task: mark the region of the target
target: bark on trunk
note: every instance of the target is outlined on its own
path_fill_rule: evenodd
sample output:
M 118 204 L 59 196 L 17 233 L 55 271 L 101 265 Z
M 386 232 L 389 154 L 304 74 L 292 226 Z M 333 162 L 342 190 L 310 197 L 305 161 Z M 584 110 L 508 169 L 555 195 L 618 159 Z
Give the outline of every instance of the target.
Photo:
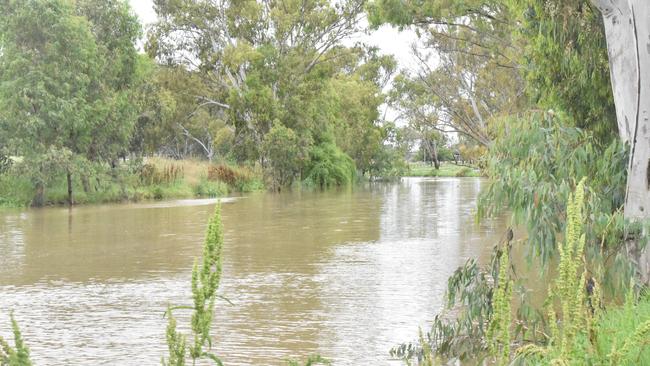
M 650 0 L 591 0 L 601 13 L 603 17 L 607 41 L 611 76 L 620 138 L 630 144 L 630 156 L 625 206 L 625 217 L 631 220 L 647 220 L 650 210 L 650 47 Z M 630 251 L 631 259 L 636 262 L 639 276 L 643 282 L 650 283 L 650 252 L 647 247 L 643 249 L 633 246 Z
M 81 180 L 84 192 L 87 193 L 89 193 L 91 189 L 90 182 L 88 177 L 86 174 L 82 174 L 81 176 Z
M 440 167 L 440 163 L 438 158 L 437 145 L 436 141 L 434 140 L 431 147 L 431 155 L 432 161 L 434 165 L 436 170 L 438 170 Z
M 74 204 L 73 199 L 72 177 L 72 175 L 70 171 L 68 170 L 66 173 L 67 182 L 68 202 L 69 206 L 71 206 Z
M 42 183 L 37 183 L 36 186 L 35 193 L 34 197 L 32 201 L 32 207 L 42 207 L 44 204 L 44 184 Z

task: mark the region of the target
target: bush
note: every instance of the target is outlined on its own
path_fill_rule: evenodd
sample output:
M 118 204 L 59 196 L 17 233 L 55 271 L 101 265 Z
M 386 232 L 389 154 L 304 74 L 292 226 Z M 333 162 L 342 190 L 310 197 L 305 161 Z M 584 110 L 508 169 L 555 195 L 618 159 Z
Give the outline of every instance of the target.
M 19 207 L 24 207 L 29 205 L 34 195 L 34 189 L 33 185 L 28 178 L 18 176 L 11 174 L 0 175 L 0 206 Z
M 174 164 L 167 165 L 162 170 L 158 169 L 156 165 L 149 163 L 142 165 L 140 172 L 141 183 L 145 185 L 152 185 L 169 184 L 177 182 L 183 178 L 184 174 L 182 166 Z
M 465 177 L 470 176 L 473 174 L 473 170 L 471 168 L 467 167 L 462 167 L 462 168 L 458 170 L 455 174 L 456 177 Z
M 0 175 L 7 173 L 13 164 L 13 162 L 9 156 L 4 155 L 0 152 Z
M 274 190 L 284 186 L 291 185 L 295 177 L 299 172 L 305 157 L 304 149 L 302 149 L 299 136 L 291 129 L 284 126 L 277 121 L 265 137 L 261 147 L 261 151 L 265 160 L 265 177 L 267 181 Z
M 197 197 L 217 197 L 226 195 L 228 192 L 228 187 L 225 183 L 218 181 L 211 181 L 206 178 L 200 181 L 194 188 L 194 192 Z
M 223 164 L 213 165 L 209 166 L 207 180 L 213 182 L 222 182 L 236 190 L 242 192 L 248 192 L 263 189 L 264 186 L 258 174 L 255 174 L 251 169 L 244 167 L 236 167 Z
M 315 146 L 310 151 L 310 161 L 306 170 L 307 172 L 305 182 L 308 185 L 323 187 L 350 185 L 356 177 L 356 168 L 353 160 L 333 143 L 326 142 Z
M 153 198 L 156 200 L 161 200 L 164 198 L 164 194 L 162 189 L 160 186 L 156 186 L 153 190 Z
M 13 314 L 10 314 L 10 317 L 14 342 L 14 347 L 11 347 L 7 341 L 0 337 L 0 365 L 15 366 L 31 366 L 30 353 L 29 349 L 25 344 L 22 338 L 21 332 L 16 321 L 15 320 Z

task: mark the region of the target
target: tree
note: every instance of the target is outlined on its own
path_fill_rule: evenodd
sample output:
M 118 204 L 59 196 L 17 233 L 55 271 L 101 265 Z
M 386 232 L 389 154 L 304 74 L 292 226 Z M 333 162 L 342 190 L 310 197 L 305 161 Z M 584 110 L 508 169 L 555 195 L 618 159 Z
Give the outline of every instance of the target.
M 447 131 L 454 131 L 467 136 L 486 146 L 490 144 L 493 138 L 490 134 L 489 122 L 495 115 L 511 112 L 521 108 L 523 84 L 520 76 L 516 56 L 517 48 L 512 39 L 512 28 L 508 6 L 501 1 L 481 0 L 458 2 L 397 2 L 390 0 L 378 0 L 370 3 L 367 9 L 372 26 L 388 23 L 400 27 L 414 27 L 420 36 L 420 45 L 413 44 L 413 54 L 418 61 L 418 71 L 401 74 L 401 88 L 414 88 L 413 92 L 419 94 L 419 108 L 411 108 L 410 114 L 416 113 L 421 123 L 428 119 L 431 128 Z
M 4 16 L 0 23 L 0 32 L 2 40 L 0 100 L 4 114 L 4 128 L 15 151 L 25 158 L 25 166 L 34 183 L 36 194 L 32 204 L 42 206 L 46 186 L 62 172 L 66 177 L 69 205 L 73 204 L 74 177 L 79 174 L 85 190 L 89 190 L 88 177 L 91 167 L 107 162 L 114 168 L 118 158 L 126 156 L 137 113 L 137 105 L 134 101 L 136 87 L 141 81 L 138 72 L 138 57 L 134 44 L 140 35 L 140 24 L 126 3 L 120 0 L 101 1 L 83 0 L 72 2 L 61 0 L 5 1 L 0 7 Z
M 98 51 L 87 20 L 74 14 L 74 10 L 68 1 L 56 0 L 41 0 L 19 1 L 12 0 L 1 3 L 0 10 L 3 16 L 0 22 L 0 33 L 2 41 L 2 51 L 0 61 L 0 121 L 4 121 L 2 127 L 10 143 L 24 158 L 36 188 L 36 194 L 33 205 L 42 205 L 44 200 L 44 189 L 54 172 L 65 172 L 68 184 L 68 202 L 73 204 L 72 187 L 73 162 L 84 157 L 92 140 L 97 121 L 91 118 L 97 98 L 95 91 L 99 88 Z M 60 159 L 50 159 L 53 151 L 65 152 Z M 53 172 L 46 171 L 46 166 L 52 167 Z
M 302 150 L 298 135 L 292 130 L 277 122 L 266 135 L 261 148 L 265 161 L 267 179 L 274 190 L 278 190 L 282 187 L 291 183 L 300 170 L 301 164 L 300 160 L 306 159 L 307 152 Z
M 605 145 L 617 136 L 611 133 L 616 124 L 615 110 L 611 87 L 604 30 L 598 11 L 585 0 L 521 0 L 511 2 L 513 21 L 519 25 L 513 35 L 522 50 L 519 59 L 522 75 L 526 82 L 526 92 L 531 102 L 539 108 L 568 112 L 574 126 L 593 131 L 598 141 Z
M 619 136 L 622 141 L 630 144 L 631 153 L 629 159 L 627 185 L 624 210 L 626 218 L 633 220 L 647 220 L 650 207 L 650 50 L 647 43 L 650 38 L 650 3 L 643 0 L 591 0 L 602 14 L 604 23 L 608 49 L 612 84 L 616 109 Z M 647 246 L 642 250 L 637 239 L 636 247 L 631 254 L 636 263 L 641 279 L 646 283 L 650 283 L 650 251 Z
M 77 0 L 76 5 L 76 13 L 88 20 L 97 48 L 97 72 L 100 77 L 93 92 L 96 100 L 92 114 L 87 116 L 89 120 L 94 119 L 94 127 L 91 133 L 92 139 L 85 154 L 90 161 L 108 161 L 115 167 L 115 160 L 128 154 L 129 143 L 138 114 L 138 105 L 134 102 L 137 97 L 138 87 L 144 81 L 140 66 L 141 61 L 135 46 L 142 33 L 140 22 L 130 9 L 127 0 Z
M 363 13 L 363 1 L 347 0 L 336 4 L 321 0 L 279 2 L 267 1 L 250 1 L 225 3 L 217 1 L 185 2 L 158 0 L 155 5 L 160 20 L 149 35 L 147 49 L 160 63 L 185 69 L 200 81 L 202 87 L 193 90 L 194 104 L 198 110 L 207 109 L 233 131 L 233 155 L 239 162 L 256 162 L 268 167 L 281 167 L 285 163 L 269 161 L 275 155 L 261 149 L 267 136 L 277 123 L 294 132 L 301 152 L 317 146 L 334 143 L 337 155 L 341 151 L 352 157 L 362 172 L 367 172 L 376 157 L 380 155 L 386 136 L 381 127 L 378 108 L 383 101 L 382 87 L 395 69 L 395 61 L 390 57 L 379 56 L 377 50 L 362 45 L 346 46 L 343 41 L 361 29 L 359 23 Z M 308 159 L 298 159 L 297 171 L 305 171 Z M 333 152 L 329 147 L 321 151 Z

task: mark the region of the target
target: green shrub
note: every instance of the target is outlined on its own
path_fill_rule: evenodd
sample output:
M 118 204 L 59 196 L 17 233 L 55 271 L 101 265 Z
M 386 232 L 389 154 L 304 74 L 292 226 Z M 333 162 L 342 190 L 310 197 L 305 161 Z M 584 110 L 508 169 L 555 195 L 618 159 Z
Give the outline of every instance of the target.
M 467 167 L 463 167 L 459 169 L 455 174 L 456 177 L 467 177 L 472 175 L 473 171 L 471 168 Z
M 249 168 L 240 166 L 232 166 L 224 164 L 217 165 L 211 165 L 208 169 L 208 173 L 207 180 L 214 182 L 222 182 L 233 188 L 235 190 L 241 192 L 249 192 L 263 189 L 264 185 L 260 177 L 260 174 L 257 174 Z
M 9 171 L 13 164 L 13 160 L 8 156 L 3 154 L 0 151 L 0 175 L 6 174 Z
M 24 207 L 29 205 L 34 195 L 34 187 L 28 178 L 18 176 L 13 174 L 0 175 L 0 206 L 17 207 Z
M 310 186 L 317 186 L 322 188 L 334 186 L 344 186 L 353 183 L 356 177 L 356 170 L 354 161 L 334 144 L 330 142 L 326 142 L 315 146 L 310 150 L 310 161 L 306 169 L 306 176 L 305 183 Z
M 163 189 L 159 186 L 155 186 L 152 191 L 153 197 L 156 200 L 162 200 L 164 197 Z
M 223 196 L 228 194 L 228 187 L 225 183 L 218 181 L 211 181 L 207 179 L 201 179 L 198 184 L 194 188 L 194 192 L 197 197 L 216 197 Z

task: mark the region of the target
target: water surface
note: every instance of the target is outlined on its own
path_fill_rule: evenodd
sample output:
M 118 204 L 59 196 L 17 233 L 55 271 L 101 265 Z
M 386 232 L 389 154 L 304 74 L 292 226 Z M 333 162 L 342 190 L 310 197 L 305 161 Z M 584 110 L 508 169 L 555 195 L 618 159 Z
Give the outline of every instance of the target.
M 225 230 L 224 271 L 220 293 L 235 303 L 218 302 L 213 331 L 215 352 L 229 365 L 283 365 L 286 359 L 318 354 L 333 360 L 335 365 L 390 364 L 388 350 L 397 343 L 414 339 L 420 326 L 425 328 L 442 306 L 447 277 L 470 256 L 485 259 L 503 231 L 500 221 L 475 224 L 473 213 L 482 181 L 477 178 L 408 178 L 399 183 L 378 183 L 349 190 L 271 194 L 260 193 L 224 201 L 222 211 Z M 194 258 L 200 254 L 206 223 L 213 210 L 215 199 L 170 202 L 11 211 L 0 211 L 0 335 L 9 336 L 8 312 L 13 309 L 37 365 L 157 365 L 166 352 L 164 311 L 168 304 L 190 304 L 190 276 Z M 187 324 L 187 317 L 179 310 L 179 324 Z

